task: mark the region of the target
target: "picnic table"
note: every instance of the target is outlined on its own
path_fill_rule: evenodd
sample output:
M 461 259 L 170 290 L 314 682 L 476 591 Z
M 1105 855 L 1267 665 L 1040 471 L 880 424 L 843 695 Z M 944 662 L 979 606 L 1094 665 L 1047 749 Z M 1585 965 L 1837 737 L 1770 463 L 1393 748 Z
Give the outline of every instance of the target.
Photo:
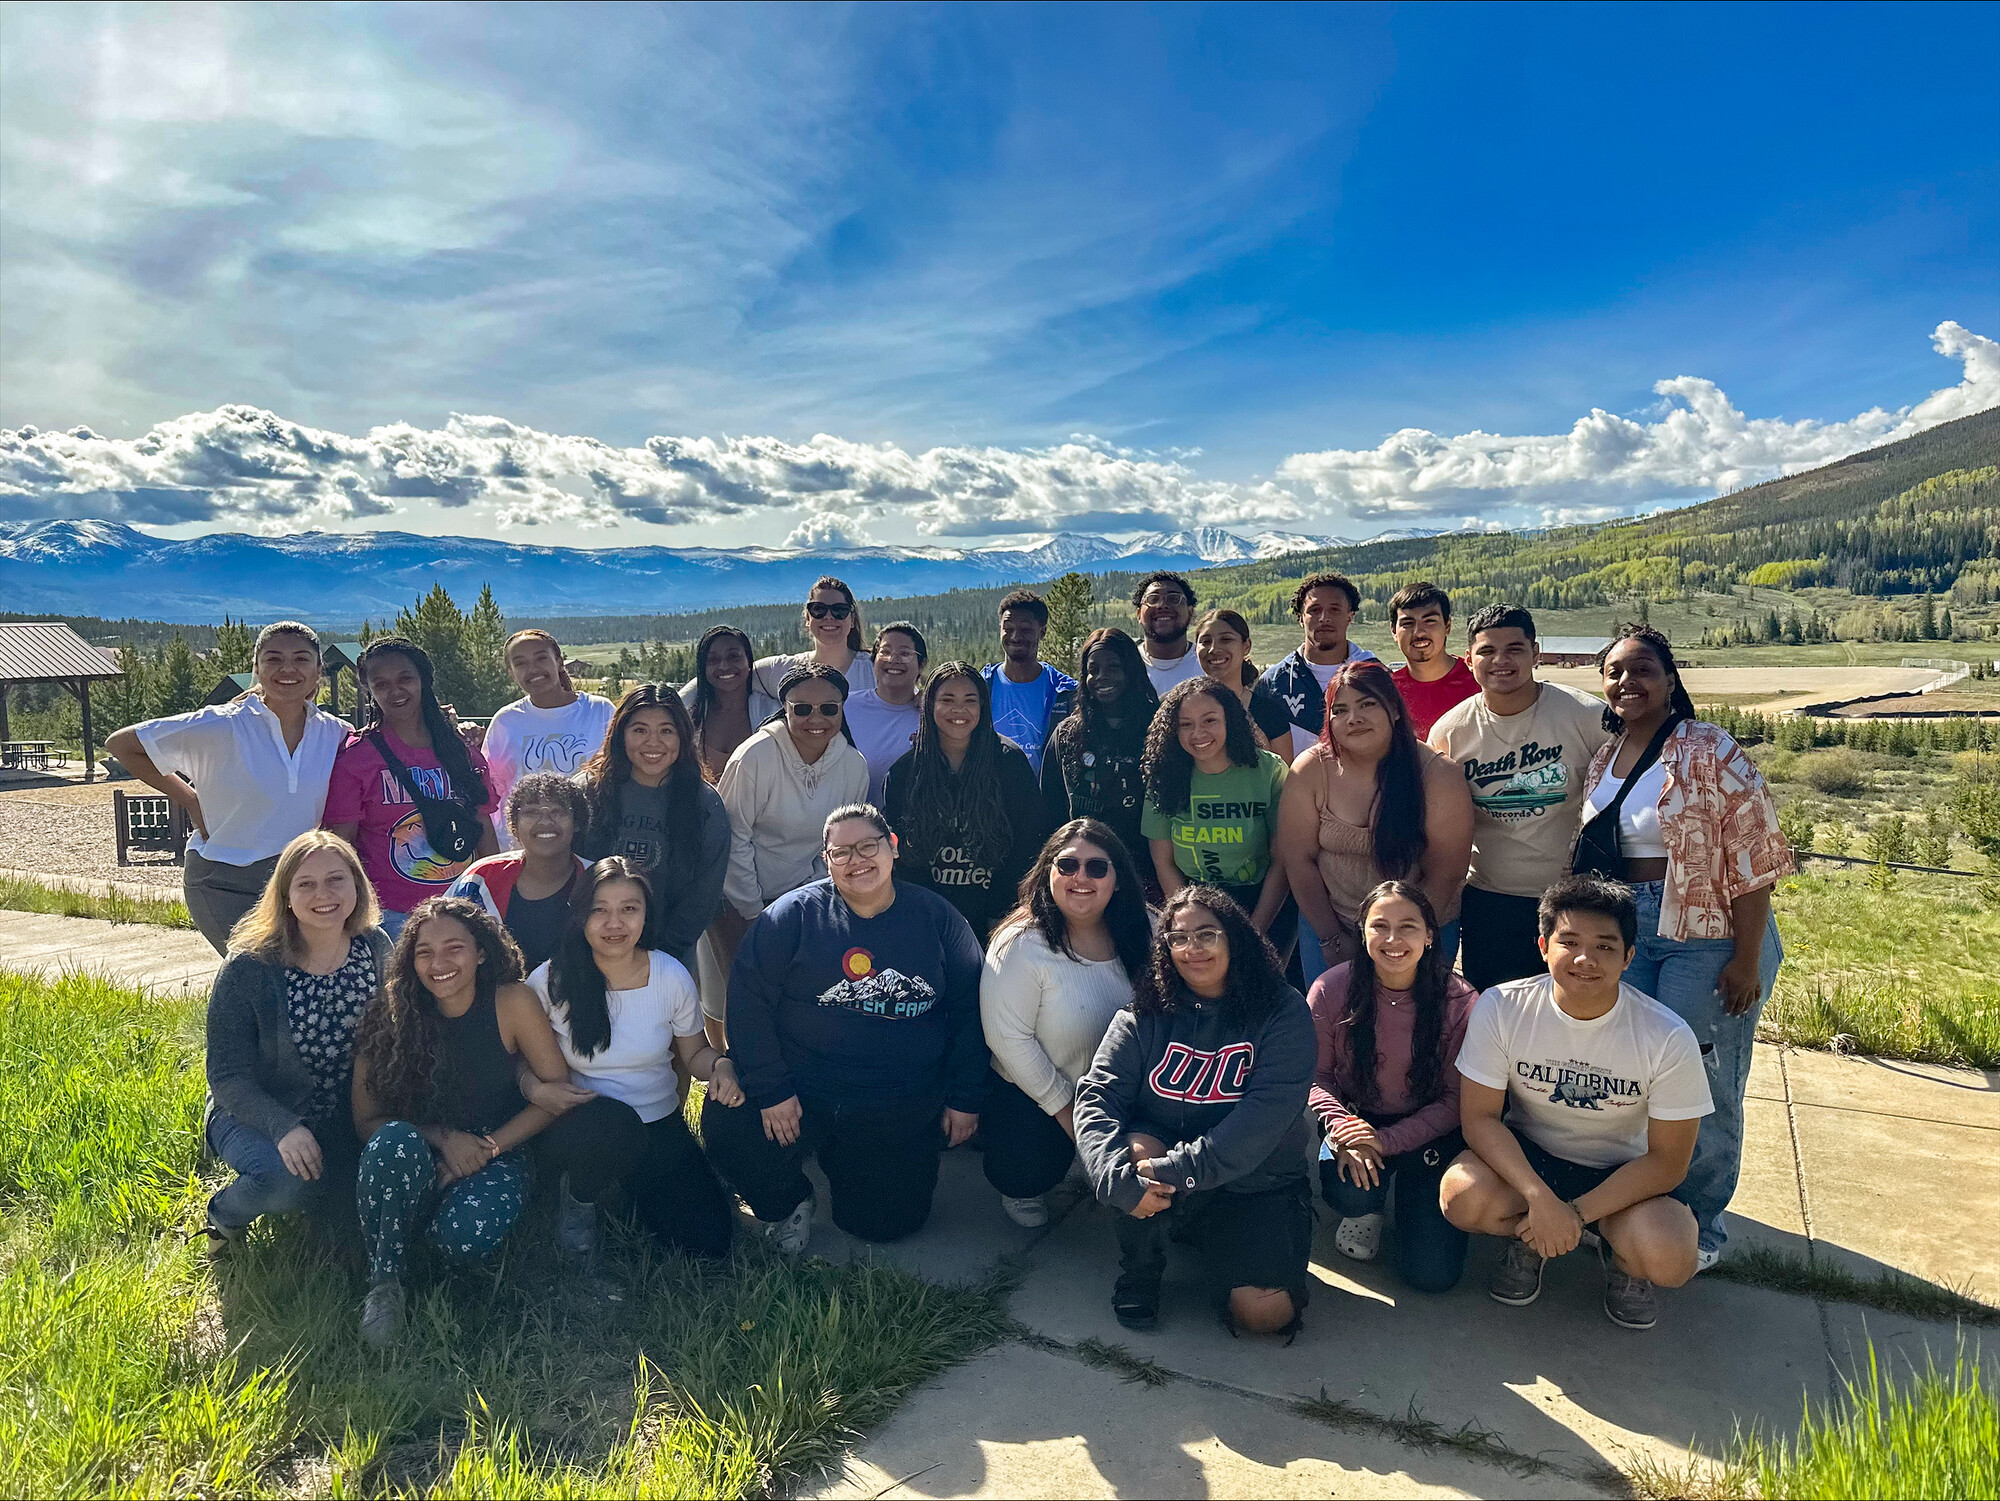
M 48 770 L 52 757 L 57 755 L 53 741 L 0 741 L 0 769 L 21 769 Z

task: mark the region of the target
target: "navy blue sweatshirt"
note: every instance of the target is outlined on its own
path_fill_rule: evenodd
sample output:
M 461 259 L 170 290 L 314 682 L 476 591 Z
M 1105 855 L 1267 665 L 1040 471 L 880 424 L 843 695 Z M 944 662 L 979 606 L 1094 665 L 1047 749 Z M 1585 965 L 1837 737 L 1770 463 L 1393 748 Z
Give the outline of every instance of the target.
M 1265 1192 L 1306 1174 L 1308 1127 L 1305 1113 L 1318 1053 L 1317 1033 L 1306 1001 L 1290 988 L 1262 1023 L 1246 1028 L 1229 1025 L 1217 1007 L 1206 1004 L 1184 1005 L 1169 1013 L 1137 1016 L 1128 1008 L 1115 1015 L 1090 1068 L 1078 1086 L 1074 1114 L 1079 1151 L 1099 1200 L 1128 1213 L 1145 1193 L 1122 1138 L 1134 1129 L 1159 1137 L 1169 1147 L 1162 1176 L 1180 1195 L 1222 1187 L 1237 1192 Z
M 976 1114 L 982 1107 L 988 1060 L 978 1005 L 983 954 L 966 920 L 942 896 L 898 881 L 892 905 L 872 918 L 859 917 L 825 878 L 778 897 L 752 924 L 733 961 L 727 1005 L 729 1052 L 750 1105 L 764 1109 L 797 1095 L 832 1104 L 865 1105 L 937 1094 L 951 1108 Z

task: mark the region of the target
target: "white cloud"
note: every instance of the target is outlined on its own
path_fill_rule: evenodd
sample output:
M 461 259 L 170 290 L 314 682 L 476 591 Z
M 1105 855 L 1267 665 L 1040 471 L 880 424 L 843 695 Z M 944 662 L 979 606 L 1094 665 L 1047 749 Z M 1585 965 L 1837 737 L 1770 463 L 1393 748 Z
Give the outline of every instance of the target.
M 860 519 L 839 516 L 831 513 L 820 513 L 808 517 L 789 532 L 780 545 L 785 548 L 817 550 L 874 546 L 876 542 Z
M 1628 506 L 1647 498 L 1713 494 L 1831 461 L 2000 404 L 2000 344 L 1947 320 L 1931 336 L 1938 354 L 1963 362 L 1964 378 L 1913 406 L 1889 412 L 1877 407 L 1844 422 L 1747 418 L 1712 381 L 1690 375 L 1661 380 L 1654 387 L 1667 408 L 1657 420 L 1645 423 L 1595 408 L 1563 435 L 1511 437 L 1476 431 L 1446 438 L 1422 429 L 1401 429 L 1373 449 L 1292 454 L 1278 468 L 1278 476 L 1360 517 L 1466 512 L 1499 498 L 1526 504 Z

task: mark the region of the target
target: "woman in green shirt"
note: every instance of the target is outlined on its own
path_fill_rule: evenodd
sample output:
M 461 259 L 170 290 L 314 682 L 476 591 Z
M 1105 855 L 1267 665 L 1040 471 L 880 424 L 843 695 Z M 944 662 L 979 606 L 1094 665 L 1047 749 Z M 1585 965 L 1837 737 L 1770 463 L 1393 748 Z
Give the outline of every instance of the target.
M 1142 765 L 1147 795 L 1141 824 L 1165 896 L 1188 884 L 1218 887 L 1233 897 L 1284 958 L 1295 936 L 1296 910 L 1290 900 L 1284 865 L 1272 856 L 1287 765 L 1278 757 L 1256 747 L 1252 723 L 1238 695 L 1203 677 L 1179 684 L 1165 696 L 1149 731 Z

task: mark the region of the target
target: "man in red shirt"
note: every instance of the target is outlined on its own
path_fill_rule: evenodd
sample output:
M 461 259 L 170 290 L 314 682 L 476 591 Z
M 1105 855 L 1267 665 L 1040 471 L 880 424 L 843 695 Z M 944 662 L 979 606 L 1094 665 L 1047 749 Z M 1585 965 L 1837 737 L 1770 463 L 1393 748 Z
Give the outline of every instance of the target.
M 1465 662 L 1448 651 L 1452 607 L 1448 595 L 1431 581 L 1422 581 L 1401 589 L 1390 601 L 1393 635 L 1408 665 L 1393 669 L 1392 675 L 1409 712 L 1413 734 L 1421 741 L 1427 738 L 1433 724 L 1455 705 L 1478 694 L 1480 690 Z

